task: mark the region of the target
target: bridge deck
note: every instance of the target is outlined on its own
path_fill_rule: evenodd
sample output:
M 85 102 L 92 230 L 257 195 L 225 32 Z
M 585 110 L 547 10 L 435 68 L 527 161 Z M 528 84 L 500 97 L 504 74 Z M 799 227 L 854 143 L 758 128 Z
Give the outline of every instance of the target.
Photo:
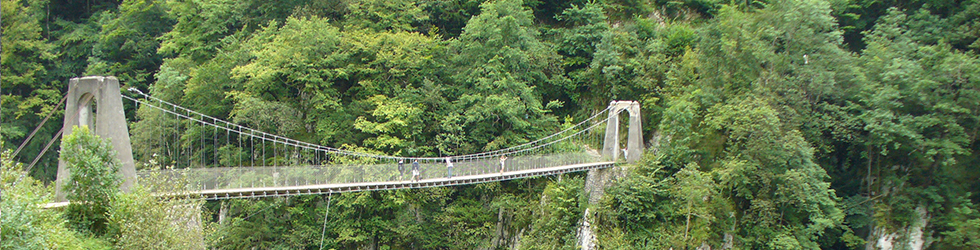
M 612 167 L 616 162 L 595 162 L 589 163 L 568 165 L 553 167 L 512 171 L 508 171 L 501 174 L 497 173 L 461 176 L 451 178 L 437 178 L 423 179 L 417 182 L 409 180 L 403 181 L 373 182 L 290 186 L 284 187 L 265 187 L 192 191 L 190 194 L 200 195 L 207 200 L 214 200 L 240 198 L 248 198 L 282 196 L 321 194 L 383 190 L 436 187 L 458 185 L 475 184 L 479 183 L 500 181 L 531 177 L 544 176 Z M 67 206 L 69 202 L 51 202 L 43 205 L 43 208 L 53 208 Z
M 351 183 L 308 185 L 303 185 L 283 187 L 266 187 L 206 190 L 190 192 L 193 194 L 197 194 L 208 200 L 280 196 L 284 196 L 349 192 L 433 187 L 472 184 L 530 177 L 543 176 L 605 168 L 613 166 L 615 162 L 596 162 L 590 163 L 569 165 L 554 167 L 504 172 L 503 174 L 497 173 L 460 176 L 452 178 L 439 178 L 425 179 L 415 182 L 410 180 L 398 181 Z

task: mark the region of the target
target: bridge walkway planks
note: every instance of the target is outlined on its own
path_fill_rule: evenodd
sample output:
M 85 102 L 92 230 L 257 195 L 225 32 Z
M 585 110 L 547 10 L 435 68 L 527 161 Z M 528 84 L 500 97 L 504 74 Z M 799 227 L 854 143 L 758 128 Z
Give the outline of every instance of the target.
M 279 196 L 310 195 L 349 192 L 435 187 L 473 184 L 531 177 L 544 176 L 606 168 L 613 166 L 615 162 L 596 162 L 590 163 L 569 165 L 545 168 L 513 171 L 507 171 L 502 174 L 498 173 L 458 176 L 451 178 L 439 178 L 423 179 L 417 182 L 409 180 L 378 182 L 350 183 L 305 185 L 282 187 L 264 187 L 192 191 L 191 194 L 201 195 L 205 200 L 214 200 L 240 198 L 271 197 Z

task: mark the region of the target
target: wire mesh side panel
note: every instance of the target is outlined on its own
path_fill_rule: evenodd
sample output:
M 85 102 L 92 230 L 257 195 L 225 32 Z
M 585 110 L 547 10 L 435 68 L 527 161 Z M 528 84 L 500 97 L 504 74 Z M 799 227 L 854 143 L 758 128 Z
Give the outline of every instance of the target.
M 418 160 L 420 179 L 464 178 L 472 176 L 508 173 L 519 171 L 536 171 L 542 169 L 579 164 L 601 162 L 602 158 L 596 147 L 602 134 L 594 131 L 603 124 L 598 123 L 588 128 L 538 146 L 494 155 L 436 158 L 404 158 L 401 170 L 396 159 L 383 159 L 372 157 L 344 156 L 321 156 L 333 160 L 328 164 L 303 164 L 287 166 L 255 166 L 196 168 L 144 171 L 142 175 L 153 173 L 174 178 L 185 178 L 193 190 L 259 189 L 321 185 L 412 181 L 412 162 Z M 452 163 L 451 173 L 446 158 Z
M 176 179 L 184 178 L 192 190 L 257 189 L 267 188 L 298 187 L 316 185 L 345 184 L 410 181 L 413 174 L 409 171 L 399 172 L 396 164 L 368 164 L 362 165 L 342 164 L 333 165 L 270 167 L 230 167 L 175 169 L 167 170 L 141 171 L 141 177 L 155 173 L 159 176 Z M 558 154 L 517 156 L 506 160 L 504 173 L 519 171 L 526 171 L 584 163 L 597 162 L 600 158 L 594 154 L 583 152 Z M 498 160 L 484 158 L 479 160 L 471 160 L 454 163 L 452 178 L 463 178 L 474 176 L 500 173 Z M 442 163 L 429 162 L 420 165 L 420 178 L 424 180 L 450 178 L 447 165 Z
M 140 151 L 145 163 L 162 156 L 161 165 L 175 167 L 171 169 L 140 171 L 140 177 L 152 174 L 185 180 L 193 191 L 207 190 L 273 188 L 319 185 L 413 181 L 413 163 L 418 161 L 419 179 L 460 178 L 469 176 L 506 173 L 518 171 L 537 171 L 541 169 L 602 161 L 601 150 L 609 109 L 603 110 L 575 125 L 565 125 L 563 130 L 537 140 L 507 148 L 473 154 L 442 157 L 402 157 L 371 154 L 327 147 L 299 141 L 245 127 L 206 115 L 145 95 L 145 99 L 127 98 L 141 105 L 141 112 L 165 117 L 145 126 L 163 126 L 146 140 L 148 147 L 166 147 L 164 151 Z

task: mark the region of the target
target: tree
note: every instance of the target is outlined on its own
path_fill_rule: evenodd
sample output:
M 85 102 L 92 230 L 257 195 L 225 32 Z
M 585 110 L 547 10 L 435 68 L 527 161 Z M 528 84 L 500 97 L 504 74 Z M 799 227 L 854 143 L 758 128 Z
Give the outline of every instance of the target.
M 108 212 L 113 201 L 118 194 L 122 180 L 117 174 L 120 164 L 110 143 L 91 133 L 87 126 L 79 127 L 75 126 L 71 134 L 65 137 L 62 141 L 60 160 L 64 161 L 71 174 L 65 182 L 64 189 L 67 198 L 70 202 L 66 214 L 73 227 L 81 232 L 89 233 L 99 236 L 106 234 L 109 228 Z
M 175 0 L 163 2 L 167 8 L 167 15 L 173 18 L 175 22 L 171 29 L 160 36 L 161 41 L 158 53 L 168 56 L 177 57 L 184 57 L 194 62 L 202 63 L 216 56 L 221 45 L 222 38 L 235 33 L 242 27 L 243 19 L 247 18 L 243 14 L 250 6 L 248 1 L 183 1 Z
M 164 111 L 148 105 L 139 105 L 136 114 L 137 121 L 131 124 L 130 128 L 134 159 L 151 159 L 169 165 L 175 164 L 182 149 L 177 137 L 181 135 L 180 121 Z M 168 63 L 165 63 L 157 74 L 157 81 L 149 88 L 149 95 L 171 103 L 178 102 L 184 91 L 176 91 L 183 87 L 188 76 L 182 74 Z
M 2 10 L 4 17 L 2 21 L 2 27 L 4 34 L 2 41 L 3 46 L 2 55 L 2 79 L 7 85 L 7 93 L 15 93 L 36 90 L 45 90 L 40 86 L 45 86 L 43 82 L 36 80 L 46 73 L 42 60 L 50 59 L 54 56 L 50 53 L 51 45 L 46 43 L 41 36 L 42 29 L 39 24 L 40 15 L 33 2 L 30 6 L 26 6 L 19 0 L 4 0 Z M 36 96 L 40 100 L 44 96 Z M 45 102 L 35 100 L 40 104 Z
M 186 176 L 180 175 L 164 175 L 159 172 L 154 172 L 142 178 L 140 182 L 129 192 L 118 195 L 113 201 L 108 213 L 108 218 L 112 226 L 115 245 L 118 249 L 200 249 L 204 248 L 202 208 L 204 201 L 187 192 L 188 186 Z M 150 161 L 150 170 L 160 170 L 161 166 L 156 161 Z M 169 196 L 159 196 L 164 193 Z
M 608 36 L 610 26 L 606 21 L 607 17 L 600 3 L 591 2 L 581 6 L 575 5 L 566 9 L 556 16 L 558 20 L 564 22 L 566 27 L 555 29 L 550 32 L 555 34 L 556 51 L 562 58 L 561 65 L 570 79 L 567 84 L 557 85 L 560 89 L 549 90 L 544 93 L 547 98 L 551 98 L 565 102 L 563 109 L 570 109 L 595 107 L 586 101 L 592 101 L 604 104 L 608 99 L 596 97 L 588 98 L 592 94 L 596 94 L 580 82 L 590 81 L 594 77 L 588 74 L 588 66 L 593 61 L 593 57 L 602 38 Z
M 425 10 L 428 14 L 429 18 L 426 24 L 431 26 L 426 33 L 435 33 L 446 38 L 457 38 L 462 32 L 464 27 L 469 19 L 474 15 L 478 14 L 480 9 L 479 5 L 484 1 L 480 0 L 435 0 L 428 3 Z
M 855 143 L 863 150 L 862 165 L 866 168 L 864 187 L 869 197 L 875 197 L 868 206 L 874 209 L 874 227 L 890 232 L 914 225 L 917 209 L 924 208 L 931 214 L 957 215 L 960 204 L 950 202 L 973 189 L 960 189 L 955 183 L 975 178 L 971 171 L 973 163 L 961 164 L 961 160 L 974 161 L 970 148 L 975 148 L 980 90 L 976 80 L 980 75 L 976 69 L 980 61 L 975 54 L 957 51 L 944 41 L 938 41 L 934 44 L 920 38 L 923 27 L 914 24 L 933 18 L 925 14 L 907 15 L 896 9 L 891 9 L 865 37 L 866 47 L 858 61 L 866 71 L 868 83 L 861 87 L 856 103 L 862 111 L 857 117 L 862 123 L 865 136 Z M 934 223 L 943 232 L 958 231 L 970 227 L 964 220 Z
M 358 29 L 368 29 L 376 31 L 389 31 L 396 32 L 417 30 L 412 26 L 417 26 L 428 20 L 427 13 L 423 11 L 427 2 L 422 1 L 404 0 L 357 0 L 348 2 L 347 7 L 349 11 L 345 17 L 345 30 Z
M 582 82 L 583 101 L 592 102 L 585 107 L 601 107 L 609 100 L 636 100 L 642 103 L 645 114 L 658 104 L 659 97 L 658 90 L 664 79 L 664 75 L 668 69 L 667 64 L 672 58 L 668 44 L 667 33 L 685 33 L 685 38 L 676 40 L 690 39 L 694 33 L 687 26 L 679 25 L 659 31 L 653 30 L 646 30 L 643 26 L 637 23 L 636 27 L 624 28 L 615 28 L 602 34 L 601 39 L 596 45 L 593 57 L 587 68 L 576 80 Z M 691 41 L 674 44 L 682 51 L 686 49 Z M 638 19 L 638 23 L 645 22 Z M 644 117 L 649 118 L 657 114 Z
M 252 37 L 248 43 L 248 52 L 255 57 L 246 63 L 233 69 L 234 78 L 244 82 L 243 93 L 263 101 L 287 105 L 299 113 L 295 118 L 308 125 L 296 133 L 301 136 L 310 135 L 314 140 L 337 146 L 363 141 L 370 134 L 356 133 L 347 133 L 359 116 L 370 117 L 372 107 L 377 105 L 370 97 L 382 95 L 388 98 L 412 104 L 425 101 L 418 89 L 429 77 L 438 78 L 440 64 L 431 58 L 442 51 L 442 45 L 436 38 L 405 31 L 375 31 L 371 29 L 348 28 L 343 31 L 333 26 L 327 19 L 315 17 L 288 18 L 283 27 L 278 28 L 273 25 Z M 404 139 L 410 135 L 398 135 Z
M 237 37 L 237 39 L 245 39 L 258 30 L 274 21 L 280 24 L 294 12 L 301 13 L 307 9 L 316 8 L 324 11 L 343 10 L 344 6 L 316 6 L 317 2 L 311 3 L 305 0 L 297 0 L 270 2 L 261 0 L 235 1 L 218 0 L 210 1 L 178 0 L 166 0 L 162 2 L 166 8 L 168 18 L 175 20 L 170 30 L 160 36 L 161 40 L 159 50 L 160 54 L 172 57 L 184 57 L 198 65 L 223 53 L 227 37 Z
M 294 18 L 290 17 L 280 29 L 274 22 L 249 40 L 250 51 L 254 59 L 247 64 L 234 68 L 232 72 L 236 78 L 245 81 L 245 91 L 262 100 L 282 103 L 290 106 L 301 114 L 295 118 L 312 124 L 311 132 L 315 131 L 323 141 L 329 141 L 339 133 L 338 129 L 354 119 L 343 119 L 349 115 L 341 101 L 342 90 L 350 87 L 349 83 L 344 81 L 352 73 L 346 66 L 352 52 L 341 49 L 343 35 L 325 19 L 316 17 L 306 18 Z
M 394 152 L 409 151 L 412 147 L 416 146 L 411 140 L 418 137 L 423 132 L 416 128 L 422 127 L 422 109 L 416 106 L 401 101 L 397 99 L 390 99 L 382 95 L 377 95 L 367 99 L 376 106 L 370 114 L 370 119 L 365 116 L 358 117 L 354 124 L 354 128 L 369 133 L 376 135 L 376 137 L 369 138 L 363 143 L 367 146 L 371 146 L 380 149 L 388 149 Z
M 712 170 L 719 176 L 719 181 L 731 204 L 738 212 L 734 215 L 738 222 L 735 226 L 739 236 L 745 237 L 745 244 L 754 248 L 781 249 L 819 248 L 817 237 L 826 229 L 839 226 L 843 218 L 834 190 L 830 186 L 825 170 L 813 162 L 814 152 L 797 130 L 786 129 L 775 111 L 762 99 L 752 96 L 747 96 L 742 99 L 716 106 L 706 118 L 706 122 L 713 131 L 723 138 L 721 142 L 724 148 L 718 159 L 719 166 Z
M 681 204 L 682 210 L 685 218 L 683 237 L 681 241 L 683 246 L 690 247 L 696 247 L 709 240 L 711 235 L 710 229 L 712 224 L 716 218 L 712 213 L 713 208 L 710 203 L 720 197 L 715 197 L 718 192 L 717 185 L 710 175 L 710 173 L 701 172 L 696 163 L 690 163 L 675 174 L 676 181 L 674 183 L 672 193 Z M 695 222 L 692 225 L 692 216 Z
M 540 89 L 558 82 L 563 78 L 557 64 L 558 57 L 547 44 L 537 39 L 538 31 L 532 28 L 533 14 L 522 6 L 521 0 L 499 0 L 481 4 L 482 13 L 468 22 L 459 39 L 450 45 L 453 56 L 451 62 L 457 70 L 453 77 L 457 84 L 450 95 L 458 96 L 453 106 L 460 118 L 457 125 L 462 127 L 468 136 L 463 144 L 441 144 L 438 149 L 445 154 L 502 148 L 506 145 L 514 145 L 542 134 L 541 128 L 556 126 L 557 119 L 547 114 L 549 108 L 559 107 L 561 103 L 556 100 L 547 101 L 547 105 L 541 100 Z M 439 136 L 444 137 L 457 136 L 450 132 Z
M 43 184 L 25 173 L 22 164 L 13 161 L 10 150 L 3 150 L 0 154 L 2 161 L 0 165 L 0 190 L 2 190 L 3 198 L 0 202 L 0 211 L 4 214 L 0 218 L 0 248 L 7 249 L 77 249 L 108 248 L 104 246 L 100 247 L 97 242 L 85 242 L 76 234 L 64 226 L 64 221 L 57 210 L 41 208 L 44 204 L 51 201 L 50 189 L 45 188 Z
M 671 239 L 683 239 L 685 224 L 684 206 L 678 206 L 683 203 L 671 201 L 671 191 L 673 184 L 670 179 L 672 172 L 658 161 L 646 159 L 635 166 L 626 177 L 615 182 L 606 192 L 603 199 L 594 214 L 599 228 L 607 228 L 611 230 L 600 230 L 596 231 L 598 239 L 605 238 L 608 243 L 599 243 L 604 247 L 635 248 L 656 248 L 665 249 L 681 245 L 673 243 Z
M 153 75 L 159 70 L 163 57 L 157 54 L 157 50 L 160 46 L 158 37 L 168 31 L 172 25 L 172 21 L 167 16 L 161 1 L 149 0 L 126 0 L 120 5 L 117 12 L 110 11 L 106 14 L 102 15 L 100 20 L 101 28 L 98 41 L 95 45 L 86 70 L 86 75 L 112 75 L 118 77 L 121 82 L 140 89 L 146 89 L 152 80 Z
M 975 248 L 980 247 L 980 213 L 969 198 L 970 194 L 968 192 L 967 195 L 962 197 L 958 197 L 952 200 L 954 206 L 951 212 L 946 215 L 949 219 L 948 223 L 952 230 L 941 233 L 946 237 L 941 243 L 941 247 L 957 247 L 962 249 Z
M 63 85 L 60 81 L 51 82 L 47 80 L 48 70 L 45 66 L 55 58 L 51 46 L 42 36 L 42 28 L 39 21 L 43 19 L 43 14 L 40 9 L 41 1 L 2 0 L 2 18 L 0 28 L 4 34 L 0 38 L 1 47 L 0 54 L 0 81 L 3 85 L 0 97 L 3 125 L 0 131 L 7 147 L 20 145 L 35 126 L 39 124 L 44 115 L 54 111 L 53 119 L 58 119 L 63 111 L 54 109 L 63 95 L 62 91 Z M 57 125 L 49 122 L 17 157 L 24 162 L 29 161 L 40 152 L 45 143 L 57 130 Z M 48 170 L 40 166 L 31 171 L 44 172 Z M 45 159 L 40 165 L 52 164 L 50 160 Z M 54 176 L 41 174 L 42 177 Z
M 521 248 L 526 249 L 575 249 L 577 241 L 574 236 L 587 203 L 587 194 L 583 192 L 585 181 L 581 178 L 566 177 L 560 181 L 550 181 L 541 194 L 540 202 L 532 209 L 533 217 L 528 236 L 522 238 Z

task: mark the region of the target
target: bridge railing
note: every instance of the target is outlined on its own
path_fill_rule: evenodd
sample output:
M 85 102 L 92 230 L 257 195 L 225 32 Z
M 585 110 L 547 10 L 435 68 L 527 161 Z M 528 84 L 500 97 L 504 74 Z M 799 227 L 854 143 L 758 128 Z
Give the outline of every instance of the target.
M 134 134 L 134 141 L 139 143 L 140 147 L 134 147 L 134 154 L 141 159 L 154 158 L 178 168 L 199 167 L 220 167 L 232 165 L 245 166 L 272 166 L 297 164 L 297 160 L 291 157 L 300 156 L 299 162 L 315 163 L 320 162 L 317 157 L 327 158 L 340 155 L 394 160 L 399 159 L 439 160 L 444 157 L 406 157 L 383 155 L 328 147 L 284 137 L 250 128 L 203 114 L 131 89 L 144 98 L 122 97 L 135 103 L 139 108 L 138 113 L 141 118 L 134 126 L 143 128 L 144 133 Z M 596 112 L 593 116 L 553 134 L 539 139 L 511 147 L 479 153 L 451 156 L 455 158 L 468 158 L 491 157 L 520 151 L 537 150 L 544 146 L 577 135 L 584 130 L 597 130 L 605 128 L 596 124 L 604 123 L 603 116 L 609 112 L 610 108 Z M 589 144 L 599 145 L 601 138 L 591 140 Z M 588 131 L 593 134 L 600 131 Z
M 160 165 L 170 166 L 174 169 L 141 171 L 140 176 L 154 175 L 169 178 L 181 178 L 187 182 L 190 190 L 207 190 L 253 188 L 267 188 L 318 185 L 410 181 L 412 177 L 412 162 L 420 162 L 420 179 L 448 178 L 447 157 L 453 164 L 452 176 L 456 177 L 492 174 L 500 174 L 500 160 L 506 158 L 504 164 L 506 172 L 534 170 L 568 165 L 608 161 L 600 153 L 611 108 L 596 112 L 592 117 L 559 130 L 553 134 L 533 141 L 502 149 L 472 154 L 437 157 L 408 157 L 381 155 L 322 146 L 260 131 L 196 112 L 139 92 L 144 98 L 123 97 L 138 104 L 140 114 L 147 117 L 136 123 L 134 127 L 158 128 L 137 135 L 135 142 L 148 143 L 134 148 L 139 158 L 159 158 Z M 399 172 L 398 161 L 403 161 L 403 169 Z
M 363 164 L 338 164 L 273 167 L 229 167 L 174 169 L 146 171 L 139 171 L 140 176 L 152 175 L 165 178 L 182 179 L 188 183 L 190 190 L 209 190 L 255 188 L 269 188 L 320 185 L 389 182 L 407 182 L 412 180 L 411 164 L 405 164 L 403 170 L 399 171 L 398 164 L 390 162 Z M 578 164 L 598 162 L 602 159 L 596 151 L 537 155 L 528 155 L 509 157 L 504 161 L 505 172 L 532 170 Z M 501 174 L 499 159 L 482 158 L 453 162 L 453 178 L 463 178 L 468 176 Z M 444 161 L 426 160 L 420 162 L 420 180 L 449 178 L 448 168 Z

